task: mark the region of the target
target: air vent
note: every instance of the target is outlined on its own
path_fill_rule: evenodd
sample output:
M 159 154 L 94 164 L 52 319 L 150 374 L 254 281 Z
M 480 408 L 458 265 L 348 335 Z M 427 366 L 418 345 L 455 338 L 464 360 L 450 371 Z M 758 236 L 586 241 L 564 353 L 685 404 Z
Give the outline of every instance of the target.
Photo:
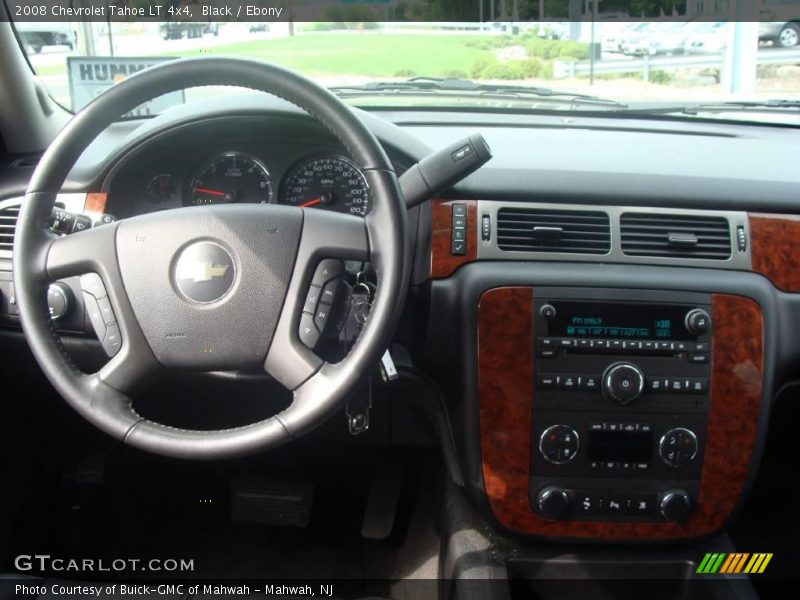
M 9 206 L 0 210 L 0 252 L 6 252 L 10 253 L 13 247 L 15 229 L 20 208 L 17 204 L 13 206 Z
M 610 252 L 610 225 L 608 216 L 605 212 L 514 208 L 507 207 L 497 210 L 497 241 L 499 249 L 507 251 L 538 252 L 554 252 L 578 254 L 606 254 Z
M 729 224 L 726 218 L 667 214 L 625 213 L 621 215 L 621 241 L 623 253 L 630 256 L 689 258 L 712 260 L 725 260 L 731 257 L 731 245 Z

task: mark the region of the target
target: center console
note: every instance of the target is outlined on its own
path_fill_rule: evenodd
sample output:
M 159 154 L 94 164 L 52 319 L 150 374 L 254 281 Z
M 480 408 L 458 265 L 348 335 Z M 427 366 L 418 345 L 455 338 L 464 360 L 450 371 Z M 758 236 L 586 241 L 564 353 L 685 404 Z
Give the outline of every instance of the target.
M 546 519 L 605 521 L 625 520 L 644 521 L 683 521 L 694 509 L 699 492 L 705 446 L 709 404 L 710 352 L 713 342 L 710 295 L 688 294 L 673 297 L 669 302 L 645 292 L 582 291 L 550 289 L 533 301 L 534 369 L 530 496 L 534 511 Z
M 710 534 L 724 526 L 744 491 L 758 429 L 764 351 L 762 314 L 757 303 L 745 297 L 710 293 L 613 289 L 521 286 L 489 289 L 481 295 L 478 310 L 478 394 L 484 488 L 496 520 L 510 530 L 552 538 L 633 539 L 678 539 Z

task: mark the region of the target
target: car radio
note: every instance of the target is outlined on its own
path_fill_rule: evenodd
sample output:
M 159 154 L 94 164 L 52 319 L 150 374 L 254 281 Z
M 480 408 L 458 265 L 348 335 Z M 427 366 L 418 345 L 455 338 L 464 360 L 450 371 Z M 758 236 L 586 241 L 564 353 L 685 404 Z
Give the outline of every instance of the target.
M 710 297 L 702 294 L 660 294 L 630 291 L 547 289 L 548 296 L 534 299 L 534 333 L 533 438 L 531 446 L 531 502 L 535 512 L 548 519 L 595 520 L 682 520 L 690 514 L 699 492 L 711 378 L 712 327 Z

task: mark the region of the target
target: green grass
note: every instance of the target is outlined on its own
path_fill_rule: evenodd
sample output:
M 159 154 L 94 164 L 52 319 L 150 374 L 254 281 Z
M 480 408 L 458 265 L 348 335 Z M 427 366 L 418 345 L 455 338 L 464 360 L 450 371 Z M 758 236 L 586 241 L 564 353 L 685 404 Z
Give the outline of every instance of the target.
M 350 33 L 322 34 L 306 34 L 288 38 L 269 39 L 214 47 L 202 52 L 198 50 L 164 53 L 173 56 L 234 56 L 247 57 L 276 63 L 312 76 L 336 75 L 347 75 L 377 77 L 392 77 L 400 72 L 431 76 L 442 76 L 454 71 L 468 71 L 471 64 L 480 58 L 492 59 L 491 51 L 469 47 L 465 44 L 475 36 L 445 35 L 440 36 L 418 35 L 393 35 Z

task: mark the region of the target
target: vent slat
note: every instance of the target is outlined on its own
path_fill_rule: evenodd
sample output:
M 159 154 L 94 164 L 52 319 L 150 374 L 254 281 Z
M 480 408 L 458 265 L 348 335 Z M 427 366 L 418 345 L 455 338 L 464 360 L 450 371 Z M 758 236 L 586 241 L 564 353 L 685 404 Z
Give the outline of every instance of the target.
M 611 244 L 610 225 L 608 215 L 602 212 L 535 209 L 501 208 L 497 214 L 497 244 L 500 249 L 506 251 L 533 252 L 554 252 L 580 254 L 608 254 Z M 539 239 L 534 236 L 534 227 L 560 227 L 563 231 L 559 237 L 548 239 Z
M 622 252 L 630 256 L 662 257 L 717 260 L 724 260 L 730 258 L 731 254 L 730 228 L 727 219 L 720 217 L 696 217 L 689 215 L 669 215 L 641 213 L 624 213 L 620 219 Z M 697 239 L 697 244 L 690 246 L 673 245 L 669 243 L 669 234 L 693 234 Z
M 0 250 L 8 251 L 10 252 L 13 248 L 14 237 L 16 224 L 19 212 L 19 206 L 11 206 L 0 210 Z

